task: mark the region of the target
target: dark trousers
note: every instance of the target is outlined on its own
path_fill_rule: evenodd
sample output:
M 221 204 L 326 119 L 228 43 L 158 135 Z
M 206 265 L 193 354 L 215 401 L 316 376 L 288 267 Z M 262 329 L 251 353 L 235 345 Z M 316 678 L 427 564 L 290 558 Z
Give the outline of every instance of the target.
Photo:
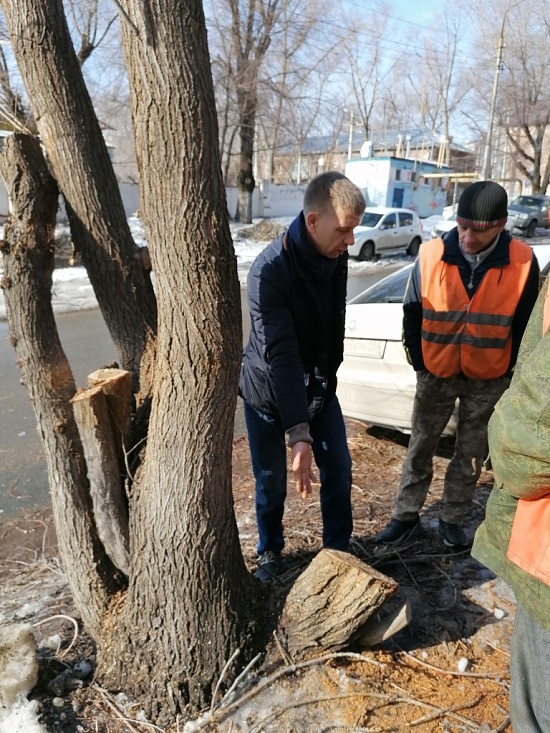
M 313 441 L 312 448 L 321 483 L 320 497 L 323 526 L 323 546 L 347 551 L 352 530 L 351 489 L 352 476 L 351 469 L 351 458 L 347 443 L 344 420 L 338 400 L 335 396 L 310 423 L 310 431 Z M 279 553 L 284 547 L 283 524 L 284 504 L 287 491 L 287 455 L 284 429 L 278 417 L 260 413 L 244 402 L 244 410 L 255 481 L 256 513 L 259 536 L 257 547 L 259 555 L 269 550 Z
M 433 459 L 441 436 L 453 412 L 457 398 L 459 402 L 457 430 L 453 455 L 447 467 L 439 516 L 443 521 L 460 524 L 471 503 L 487 450 L 487 426 L 495 405 L 511 381 L 506 377 L 489 380 L 472 379 L 461 375 L 440 379 L 426 370 L 417 373 L 417 384 L 412 417 L 412 427 L 408 450 L 403 466 L 400 484 L 394 503 L 393 517 L 407 521 L 416 518 L 426 499 L 433 477 Z

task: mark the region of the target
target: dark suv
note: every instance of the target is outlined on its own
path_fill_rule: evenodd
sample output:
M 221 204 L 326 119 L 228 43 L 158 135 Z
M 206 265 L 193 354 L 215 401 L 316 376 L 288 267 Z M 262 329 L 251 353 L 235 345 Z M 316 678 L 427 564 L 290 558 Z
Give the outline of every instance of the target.
M 521 195 L 512 201 L 508 207 L 508 212 L 514 219 L 514 227 L 520 229 L 528 237 L 534 236 L 536 227 L 542 227 L 549 228 L 550 224 L 549 219 L 549 213 L 550 197 L 541 195 Z

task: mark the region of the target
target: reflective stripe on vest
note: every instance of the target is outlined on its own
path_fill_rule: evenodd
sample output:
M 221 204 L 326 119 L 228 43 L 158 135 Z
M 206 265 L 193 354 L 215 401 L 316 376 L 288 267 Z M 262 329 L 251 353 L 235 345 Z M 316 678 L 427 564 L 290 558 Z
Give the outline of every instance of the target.
M 426 368 L 436 376 L 449 377 L 461 372 L 472 378 L 493 379 L 504 375 L 509 367 L 511 355 L 511 328 L 516 308 L 528 278 L 532 260 L 532 252 L 530 247 L 516 240 L 510 242 L 510 264 L 503 267 L 487 269 L 474 296 L 470 299 L 461 278 L 459 268 L 442 260 L 444 248 L 442 240 L 438 238 L 423 245 L 420 251 L 420 263 L 423 319 L 422 324 L 422 353 Z
M 550 494 L 542 498 L 529 500 L 519 498 L 514 518 L 507 554 L 509 560 L 532 576 L 550 585 Z M 543 336 L 547 331 L 550 325 L 550 277 L 544 305 L 543 318 Z

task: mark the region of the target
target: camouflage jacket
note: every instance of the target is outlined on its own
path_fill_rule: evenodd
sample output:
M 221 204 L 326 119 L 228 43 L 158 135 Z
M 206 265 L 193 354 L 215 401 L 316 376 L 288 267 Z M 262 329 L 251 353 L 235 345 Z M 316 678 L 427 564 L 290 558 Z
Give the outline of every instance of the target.
M 494 487 L 487 504 L 485 520 L 477 530 L 472 551 L 472 555 L 506 581 L 514 592 L 517 600 L 532 618 L 544 628 L 550 631 L 550 585 L 534 577 L 509 560 L 507 554 L 514 519 L 519 499 L 541 499 L 550 493 L 550 331 L 543 336 L 543 311 L 547 290 L 545 285 L 540 293 L 524 335 L 511 385 L 498 402 L 489 424 L 489 451 L 494 473 Z M 550 527 L 547 527 L 547 547 L 550 542 Z M 531 537 L 524 537 L 527 544 Z

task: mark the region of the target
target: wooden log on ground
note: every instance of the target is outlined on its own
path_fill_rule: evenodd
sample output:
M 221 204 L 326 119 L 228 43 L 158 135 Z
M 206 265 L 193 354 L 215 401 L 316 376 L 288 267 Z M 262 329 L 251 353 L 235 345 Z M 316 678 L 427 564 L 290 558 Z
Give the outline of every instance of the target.
M 72 399 L 74 413 L 81 438 L 87 465 L 90 489 L 98 535 L 108 555 L 116 567 L 127 575 L 129 571 L 129 536 L 127 502 L 124 492 L 117 445 L 121 443 L 121 436 L 113 434 L 111 409 L 104 391 L 103 382 L 92 388 L 79 391 Z M 113 390 L 112 382 L 108 389 Z M 111 406 L 114 399 L 111 393 Z M 123 379 L 122 384 L 127 380 Z
M 279 634 L 292 660 L 299 661 L 324 653 L 336 652 L 347 648 L 361 635 L 361 631 L 368 621 L 397 590 L 397 583 L 350 554 L 325 548 L 314 559 L 294 584 L 287 597 L 281 618 Z

